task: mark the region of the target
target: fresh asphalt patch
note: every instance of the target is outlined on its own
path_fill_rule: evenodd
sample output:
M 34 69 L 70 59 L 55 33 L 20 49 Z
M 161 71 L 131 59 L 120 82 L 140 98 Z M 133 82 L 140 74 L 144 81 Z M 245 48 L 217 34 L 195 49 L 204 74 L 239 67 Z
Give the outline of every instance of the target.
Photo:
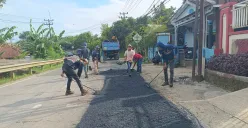
M 180 109 L 179 109 L 168 100 L 160 96 L 156 91 L 151 88 L 144 86 L 145 80 L 140 75 L 133 72 L 132 77 L 125 75 L 126 70 L 110 70 L 99 73 L 104 76 L 106 77 L 104 87 L 99 95 L 96 96 L 91 102 L 89 107 L 87 111 L 83 116 L 80 122 L 77 126 L 79 128 L 194 128 L 198 127 L 192 119 Z

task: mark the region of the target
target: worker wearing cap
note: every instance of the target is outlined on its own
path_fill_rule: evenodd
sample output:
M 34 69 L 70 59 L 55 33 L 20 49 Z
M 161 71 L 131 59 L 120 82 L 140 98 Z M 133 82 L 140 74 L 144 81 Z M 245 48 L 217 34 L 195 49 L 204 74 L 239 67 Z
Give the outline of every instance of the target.
M 78 60 L 74 57 L 73 58 L 73 54 L 67 54 L 65 58 L 64 59 L 64 63 L 63 63 L 61 76 L 64 77 L 64 75 L 66 75 L 68 79 L 67 83 L 67 87 L 65 95 L 70 95 L 74 93 L 70 90 L 71 83 L 73 79 L 75 80 L 79 87 L 81 92 L 82 97 L 83 96 L 87 93 L 86 90 L 83 89 L 82 84 L 79 78 L 79 76 L 81 75 L 80 72 L 79 70 L 77 74 L 75 73 L 77 72 L 73 71 L 77 69 L 82 70 L 81 68 L 84 63 L 88 63 L 87 60 L 82 59 Z
M 131 77 L 131 68 L 133 60 L 134 54 L 135 56 L 135 52 L 136 51 L 132 50 L 132 46 L 133 45 L 129 44 L 127 50 L 126 50 L 124 55 L 125 59 L 126 63 L 127 61 L 127 67 L 128 65 L 127 71 L 130 77 Z

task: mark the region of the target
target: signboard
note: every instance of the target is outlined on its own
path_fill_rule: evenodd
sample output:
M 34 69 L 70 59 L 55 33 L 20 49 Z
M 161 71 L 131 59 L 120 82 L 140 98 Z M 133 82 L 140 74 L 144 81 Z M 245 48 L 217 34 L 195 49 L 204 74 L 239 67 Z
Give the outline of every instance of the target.
M 133 40 L 137 43 L 139 43 L 142 39 L 142 37 L 137 33 L 133 38 Z

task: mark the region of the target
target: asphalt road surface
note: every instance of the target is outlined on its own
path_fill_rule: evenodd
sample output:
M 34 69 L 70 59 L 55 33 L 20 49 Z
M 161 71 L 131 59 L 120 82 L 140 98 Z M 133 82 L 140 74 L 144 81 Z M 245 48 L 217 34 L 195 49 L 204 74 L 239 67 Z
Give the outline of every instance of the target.
M 157 92 L 150 88 L 144 87 L 145 80 L 139 75 L 134 72 L 131 78 L 126 74 L 126 70 L 110 70 L 101 73 L 101 75 L 104 75 L 105 77 L 104 87 L 100 95 L 94 98 L 91 102 L 89 107 L 77 127 L 80 128 L 191 128 L 198 127 L 185 114 L 167 100 L 161 97 Z
M 121 66 L 114 64 L 114 62 L 108 62 L 100 65 L 100 75 L 90 75 L 89 79 L 82 79 L 82 82 L 88 86 L 97 90 L 102 90 L 100 95 L 91 95 L 92 91 L 88 89 L 89 93 L 85 96 L 81 96 L 78 88 L 75 82 L 72 83 L 72 88 L 75 92 L 75 94 L 70 96 L 64 96 L 66 85 L 66 79 L 60 77 L 61 70 L 59 69 L 42 74 L 33 76 L 26 79 L 2 86 L 0 86 L 0 128 L 73 128 L 77 127 L 82 128 L 193 128 L 197 126 L 191 118 L 168 101 L 160 96 L 157 92 L 150 88 L 144 87 L 144 79 L 139 75 L 134 73 L 132 77 L 128 77 L 125 70 L 124 71 L 125 65 Z

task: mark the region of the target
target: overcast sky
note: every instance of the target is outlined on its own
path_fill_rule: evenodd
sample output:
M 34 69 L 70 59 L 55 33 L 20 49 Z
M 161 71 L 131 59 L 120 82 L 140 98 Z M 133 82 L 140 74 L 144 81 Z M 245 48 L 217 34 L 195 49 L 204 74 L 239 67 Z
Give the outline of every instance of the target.
M 7 0 L 7 2 L 1 10 L 0 8 L 0 28 L 14 26 L 14 25 L 18 27 L 18 32 L 26 31 L 29 30 L 29 19 L 32 18 L 34 23 L 34 26 L 37 27 L 46 19 L 50 18 L 49 11 L 53 20 L 54 18 L 54 23 L 53 27 L 57 33 L 63 30 L 66 30 L 66 35 L 75 35 L 82 32 L 89 31 L 95 34 L 100 34 L 100 27 L 101 23 L 108 23 L 110 24 L 115 21 L 118 20 L 119 12 L 129 12 L 128 16 L 137 17 L 143 15 L 154 0 Z M 168 7 L 172 6 L 178 8 L 181 6 L 182 0 L 171 0 L 165 5 Z M 133 5 L 126 6 L 127 1 L 130 1 L 129 4 L 133 1 Z M 136 7 L 139 1 L 142 2 Z

